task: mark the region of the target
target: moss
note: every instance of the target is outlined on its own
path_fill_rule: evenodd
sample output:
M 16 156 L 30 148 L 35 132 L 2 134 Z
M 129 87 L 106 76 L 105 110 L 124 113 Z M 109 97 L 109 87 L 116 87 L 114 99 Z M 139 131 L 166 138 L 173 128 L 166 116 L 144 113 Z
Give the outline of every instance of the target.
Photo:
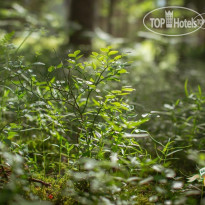
M 67 179 L 69 178 L 65 175 L 62 177 L 61 178 L 57 177 L 50 177 L 52 176 L 45 177 L 38 175 L 36 179 L 38 179 L 50 184 L 50 186 L 45 186 L 39 183 L 33 182 L 31 182 L 31 190 L 32 194 L 38 196 L 39 198 L 39 199 L 53 202 L 55 204 L 71 205 L 76 204 L 76 202 L 73 198 L 69 196 L 65 196 L 62 191 L 66 188 L 67 184 Z
M 149 202 L 149 195 L 145 194 L 146 195 L 142 194 L 138 194 L 137 197 L 137 201 L 136 205 L 154 205 L 154 203 Z

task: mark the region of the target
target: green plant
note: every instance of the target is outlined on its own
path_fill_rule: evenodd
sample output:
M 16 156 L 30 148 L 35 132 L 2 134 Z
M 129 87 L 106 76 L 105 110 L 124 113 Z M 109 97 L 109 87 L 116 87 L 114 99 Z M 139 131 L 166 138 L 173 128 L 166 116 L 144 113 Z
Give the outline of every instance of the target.
M 172 105 L 165 105 L 165 110 L 158 112 L 153 112 L 140 116 L 135 113 L 135 107 L 129 103 L 129 95 L 136 90 L 128 85 L 121 85 L 122 76 L 127 73 L 128 64 L 125 60 L 124 56 L 108 48 L 101 49 L 100 53 L 94 52 L 86 59 L 79 50 L 68 54 L 68 59 L 62 60 L 52 66 L 39 61 L 26 63 L 24 58 L 8 46 L 10 37 L 1 42 L 3 56 L 0 60 L 2 64 L 0 82 L 0 115 L 1 119 L 0 128 L 0 137 L 2 149 L 0 153 L 1 159 L 1 192 L 7 194 L 9 189 L 11 196 L 8 204 L 18 201 L 18 197 L 22 197 L 19 202 L 27 200 L 48 200 L 55 204 L 151 204 L 159 202 L 166 204 L 197 204 L 200 198 L 191 196 L 197 192 L 186 183 L 185 177 L 192 169 L 185 170 L 182 163 L 190 162 L 191 157 L 187 158 L 187 149 L 194 140 L 193 149 L 201 149 L 203 145 L 203 138 L 204 98 L 200 86 L 197 93 L 190 93 L 185 83 L 186 97 Z M 200 152 L 192 151 L 192 160 L 202 167 L 204 157 Z M 12 163 L 8 168 L 7 164 L 9 160 L 13 162 L 16 158 L 21 160 L 16 164 Z M 12 189 L 8 188 L 11 183 L 15 184 Z M 195 158 L 200 155 L 200 161 Z M 15 171 L 21 171 L 18 175 Z

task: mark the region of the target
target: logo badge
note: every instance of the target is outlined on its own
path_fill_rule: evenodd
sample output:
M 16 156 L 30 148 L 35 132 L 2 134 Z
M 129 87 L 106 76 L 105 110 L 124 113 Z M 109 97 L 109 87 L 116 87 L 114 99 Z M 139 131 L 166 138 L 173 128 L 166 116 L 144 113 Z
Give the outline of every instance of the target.
M 166 7 L 162 7 L 151 11 L 144 16 L 143 21 L 144 26 L 150 31 L 156 34 L 162 35 L 165 36 L 182 36 L 194 33 L 200 29 L 205 25 L 205 21 L 202 15 L 195 11 L 191 9 L 185 7 L 173 6 L 170 6 Z

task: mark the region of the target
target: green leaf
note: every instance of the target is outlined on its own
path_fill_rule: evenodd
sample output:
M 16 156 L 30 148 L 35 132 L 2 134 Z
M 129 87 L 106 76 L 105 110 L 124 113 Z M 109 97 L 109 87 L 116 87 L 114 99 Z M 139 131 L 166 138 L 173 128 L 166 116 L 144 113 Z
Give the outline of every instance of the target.
M 94 99 L 92 99 L 94 103 L 96 106 L 100 106 L 100 103 L 93 98 Z
M 86 103 L 86 101 L 83 101 L 79 103 L 78 106 L 81 107 L 85 105 Z
M 53 83 L 55 81 L 55 77 L 53 77 L 50 81 L 50 83 Z
M 75 60 L 72 60 L 70 59 L 66 61 L 70 62 L 68 63 L 75 64 L 76 63 Z
M 50 66 L 48 69 L 48 72 L 52 72 L 55 68 L 54 66 Z
M 137 127 L 147 122 L 148 120 L 149 122 L 149 118 L 143 118 L 145 119 L 141 119 L 137 121 L 128 121 L 126 124 L 128 129 L 136 128 Z
M 50 139 L 50 136 L 47 137 L 47 138 L 42 141 L 44 142 Z
M 200 97 L 202 95 L 202 91 L 200 86 L 198 84 L 198 89 Z
M 76 57 L 76 60 L 80 59 L 80 58 L 84 56 L 82 55 L 80 55 Z
M 122 58 L 122 55 L 119 55 L 115 57 L 114 60 L 118 60 Z
M 118 51 L 110 51 L 108 54 L 109 56 L 114 55 L 118 53 Z
M 68 57 L 76 57 L 76 55 L 74 54 L 68 54 Z
M 113 90 L 110 92 L 118 94 L 121 93 L 121 90 Z
M 119 95 L 117 96 L 129 95 L 131 93 L 121 93 L 116 95 Z
M 105 97 L 108 99 L 112 99 L 116 97 L 115 95 L 106 95 Z
M 117 72 L 122 74 L 124 73 L 127 73 L 127 70 L 126 69 L 122 69 Z
M 101 48 L 100 50 L 103 52 L 107 53 L 108 51 L 109 53 L 109 48 Z
M 96 66 L 97 67 L 95 63 L 92 62 L 92 66 L 94 70 L 96 70 Z
M 40 65 L 44 66 L 45 64 L 41 62 L 37 62 L 33 63 L 33 65 L 42 66 Z
M 92 56 L 93 55 L 97 57 L 99 54 L 96 52 L 92 52 Z
M 62 62 L 56 67 L 58 68 L 62 68 L 63 64 Z
M 79 64 L 75 65 L 82 69 L 86 69 L 85 68 L 82 63 L 77 63 Z
M 38 82 L 37 81 L 36 86 L 45 85 L 48 83 L 46 82 Z
M 188 87 L 188 80 L 186 80 L 185 83 L 184 87 L 186 96 L 188 97 L 189 95 L 187 85 Z
M 121 104 L 118 102 L 113 102 L 112 104 L 118 107 L 121 107 Z
M 16 136 L 18 136 L 18 133 L 11 131 L 8 133 L 8 138 L 9 140 Z
M 122 91 L 129 92 L 131 92 L 135 90 L 136 89 L 130 88 L 122 88 Z
M 90 78 L 90 81 L 94 83 L 95 82 L 93 78 Z
M 35 82 L 37 81 L 34 75 L 33 77 L 32 75 L 31 79 L 34 83 Z M 15 83 L 18 84 L 20 83 Z
M 75 57 L 76 56 L 79 54 L 80 54 L 81 51 L 80 50 L 76 50 L 74 53 Z
M 177 152 L 183 151 L 183 149 L 178 149 L 180 150 L 175 150 L 167 154 L 166 156 L 169 156 Z

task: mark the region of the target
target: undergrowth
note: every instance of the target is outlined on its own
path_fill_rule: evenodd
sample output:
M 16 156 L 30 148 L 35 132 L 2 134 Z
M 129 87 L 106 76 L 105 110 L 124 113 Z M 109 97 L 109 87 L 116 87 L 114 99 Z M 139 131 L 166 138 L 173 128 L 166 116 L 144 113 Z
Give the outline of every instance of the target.
M 0 43 L 1 54 L 0 99 L 0 165 L 0 187 L 1 191 L 0 204 L 86 204 L 115 204 L 119 205 L 144 204 L 199 204 L 203 196 L 203 185 L 200 178 L 194 185 L 187 182 L 187 178 L 204 165 L 204 155 L 202 151 L 204 144 L 203 134 L 204 124 L 204 98 L 200 86 L 198 93 L 189 93 L 186 83 L 185 89 L 186 97 L 172 105 L 166 105 L 164 111 L 147 113 L 141 116 L 137 115 L 134 106 L 129 101 L 130 95 L 136 94 L 131 85 L 121 86 L 120 80 L 128 73 L 130 63 L 124 61 L 124 55 L 120 54 L 109 47 L 101 49 L 99 53 L 93 51 L 90 57 L 84 58 L 80 50 L 68 54 L 68 58 L 59 62 L 55 65 L 47 65 L 42 62 L 25 62 L 23 57 L 16 54 L 19 49 L 10 43 L 13 34 L 8 34 Z M 187 169 L 189 162 L 193 167 Z

